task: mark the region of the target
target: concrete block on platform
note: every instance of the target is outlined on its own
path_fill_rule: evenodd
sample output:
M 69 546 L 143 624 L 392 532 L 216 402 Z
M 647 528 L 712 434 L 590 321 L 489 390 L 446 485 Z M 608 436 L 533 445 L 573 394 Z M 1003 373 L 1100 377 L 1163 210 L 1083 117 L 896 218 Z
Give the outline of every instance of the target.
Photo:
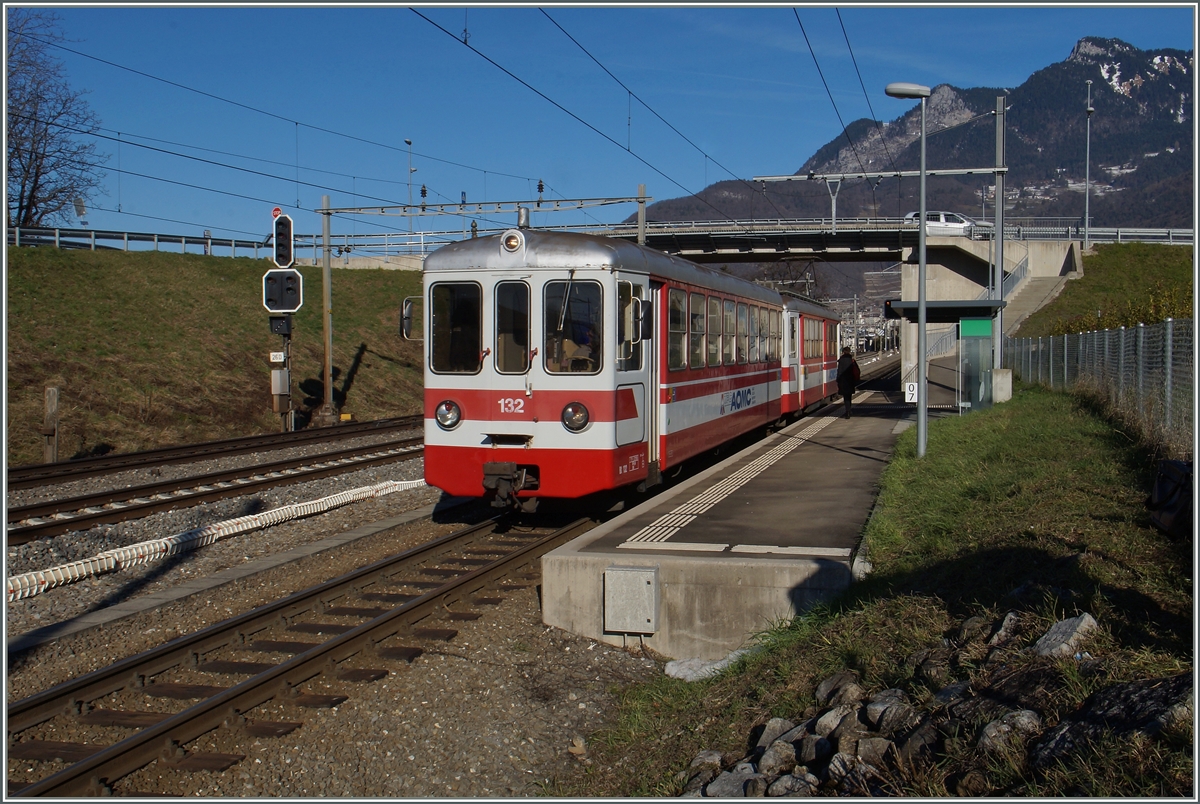
M 723 553 L 719 556 L 634 556 L 586 550 L 589 544 L 602 537 L 617 520 L 543 556 L 543 623 L 613 646 L 643 645 L 667 658 L 717 660 L 744 646 L 751 636 L 807 610 L 819 602 L 847 588 L 851 580 L 849 562 L 822 558 L 745 558 Z M 635 566 L 657 571 L 659 603 L 656 632 L 650 633 L 619 633 L 606 630 L 605 576 L 615 567 L 627 572 Z

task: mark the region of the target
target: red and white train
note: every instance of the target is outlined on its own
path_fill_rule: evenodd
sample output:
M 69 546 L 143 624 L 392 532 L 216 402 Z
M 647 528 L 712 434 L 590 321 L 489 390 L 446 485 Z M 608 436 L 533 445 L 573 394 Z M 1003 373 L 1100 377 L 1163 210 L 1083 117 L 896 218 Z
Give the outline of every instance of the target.
M 429 255 L 424 264 L 425 426 L 425 479 L 451 495 L 493 498 L 493 505 L 534 509 L 539 498 L 573 498 L 634 484 L 655 485 L 665 470 L 751 430 L 800 413 L 834 397 L 840 321 L 829 309 L 627 241 L 582 234 L 515 228 L 498 235 L 455 242 Z M 411 337 L 412 306 L 405 302 L 405 335 Z

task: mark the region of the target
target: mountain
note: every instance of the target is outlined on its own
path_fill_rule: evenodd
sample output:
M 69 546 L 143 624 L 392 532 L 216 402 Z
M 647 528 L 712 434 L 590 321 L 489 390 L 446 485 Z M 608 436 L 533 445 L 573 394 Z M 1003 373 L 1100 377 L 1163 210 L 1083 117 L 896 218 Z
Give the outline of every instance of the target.
M 998 96 L 1006 97 L 1005 156 L 1005 214 L 1009 217 L 1049 217 L 1083 219 L 1087 136 L 1087 80 L 1091 79 L 1090 209 L 1093 227 L 1191 228 L 1194 221 L 1193 109 L 1194 53 L 1171 49 L 1142 51 L 1120 40 L 1086 37 L 1078 42 L 1066 60 L 1043 68 L 1016 88 L 958 88 L 945 83 L 934 88 L 927 102 L 927 168 L 986 168 L 995 164 L 996 138 L 994 113 Z M 723 181 L 709 186 L 695 196 L 659 201 L 647 209 L 648 220 L 708 220 L 728 218 L 830 217 L 830 190 L 820 181 L 774 182 L 759 186 L 747 181 Z M 918 170 L 920 107 L 916 105 L 891 123 L 862 119 L 847 125 L 845 134 L 824 146 L 804 162 L 795 175 Z M 875 182 L 862 179 L 842 182 L 837 191 L 837 218 L 897 217 L 918 208 L 918 180 L 889 178 Z M 991 173 L 927 179 L 927 208 L 957 211 L 977 218 L 994 216 L 994 177 Z M 763 166 L 763 174 L 778 174 L 769 166 Z

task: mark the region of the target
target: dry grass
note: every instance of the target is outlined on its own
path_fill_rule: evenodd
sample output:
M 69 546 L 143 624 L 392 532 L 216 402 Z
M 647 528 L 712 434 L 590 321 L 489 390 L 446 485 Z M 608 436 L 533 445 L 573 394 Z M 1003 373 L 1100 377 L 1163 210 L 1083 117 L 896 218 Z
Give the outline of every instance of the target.
M 1192 545 L 1172 542 L 1150 526 L 1143 504 L 1153 457 L 1086 400 L 1037 388 L 1020 388 L 1012 401 L 988 411 L 933 423 L 926 457 L 916 460 L 914 431 L 904 432 L 884 476 L 878 504 L 865 536 L 875 573 L 834 602 L 760 636 L 761 649 L 716 679 L 691 684 L 666 678 L 623 692 L 619 727 L 588 741 L 600 751 L 583 784 L 561 788 L 566 795 L 675 795 L 682 791 L 687 766 L 700 750 L 719 749 L 730 761 L 747 755 L 754 727 L 777 715 L 796 721 L 817 714 L 813 693 L 818 682 L 839 669 L 856 669 L 870 691 L 899 686 L 917 701 L 928 700 L 938 685 L 916 674 L 908 657 L 954 636 L 963 620 L 975 615 L 995 624 L 1012 608 L 1022 612 L 1015 645 L 1002 664 L 984 663 L 985 648 L 958 652 L 953 675 L 984 686 L 1002 682 L 1007 675 L 1030 674 L 1048 727 L 1069 714 L 1092 692 L 1115 682 L 1179 674 L 1193 667 Z M 973 773 L 991 791 L 1025 796 L 1126 795 L 1182 795 L 1192 789 L 1191 737 L 1176 735 L 1144 742 L 1110 741 L 1051 774 L 1032 773 L 1022 751 L 984 761 L 970 744 L 951 744 L 940 761 L 917 765 L 890 782 L 896 795 L 953 796 Z M 1084 611 L 1094 614 L 1102 629 L 1080 647 L 1100 660 L 1099 670 L 1084 672 L 1073 659 L 1048 660 L 1022 651 L 1057 621 Z
M 1191 318 L 1193 314 L 1194 247 L 1143 243 L 1097 245 L 1094 253 L 1085 257 L 1083 277 L 1072 281 L 1060 296 L 1025 320 L 1017 333 L 1016 337 L 1032 337 L 1134 326 L 1139 323 L 1153 324 L 1168 318 Z
M 262 306 L 262 274 L 273 266 L 269 261 L 160 252 L 70 251 L 41 248 L 10 248 L 7 255 L 8 464 L 19 465 L 42 461 L 42 440 L 37 431 L 42 424 L 45 386 L 60 388 L 60 459 L 114 450 L 124 451 L 279 430 L 281 420 L 271 411 L 269 351 L 281 349 L 282 338 L 269 332 L 268 313 Z M 333 271 L 334 397 L 360 420 L 419 412 L 422 383 L 420 348 L 397 335 L 400 299 L 420 290 L 419 272 L 339 269 Z M 309 409 L 323 400 L 324 343 L 321 316 L 321 269 L 304 266 L 306 303 L 295 316 L 292 344 L 293 404 Z

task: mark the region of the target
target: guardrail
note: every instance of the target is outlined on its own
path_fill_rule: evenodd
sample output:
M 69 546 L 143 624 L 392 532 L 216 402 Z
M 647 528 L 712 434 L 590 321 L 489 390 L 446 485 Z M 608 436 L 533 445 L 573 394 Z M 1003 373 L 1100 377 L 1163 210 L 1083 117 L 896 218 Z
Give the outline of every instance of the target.
M 19 247 L 44 247 L 97 250 L 101 249 L 130 251 L 130 244 L 152 244 L 155 251 L 168 247 L 173 248 L 177 246 L 186 254 L 188 246 L 197 246 L 203 249 L 202 253 L 214 254 L 214 248 L 229 249 L 229 256 L 237 256 L 237 249 L 252 251 L 257 259 L 259 249 L 269 248 L 269 242 L 198 236 L 61 228 L 27 228 L 9 227 L 7 231 L 7 241 L 9 245 Z
M 7 228 L 7 241 L 10 246 L 38 246 L 79 249 L 159 250 L 179 248 L 185 254 L 191 246 L 206 254 L 221 256 L 243 256 L 266 257 L 260 252 L 271 248 L 269 236 L 261 241 L 205 236 L 66 228 Z M 833 231 L 851 232 L 916 231 L 919 224 L 901 219 L 822 219 L 754 219 L 739 221 L 700 221 L 646 222 L 645 230 L 648 235 L 679 233 L 763 233 Z M 510 227 L 465 229 L 427 232 L 331 235 L 330 246 L 338 256 L 356 252 L 362 256 L 382 257 L 427 254 L 440 246 L 475 236 L 496 234 Z M 1193 229 L 1165 229 L 1093 227 L 1086 232 L 1091 243 L 1150 242 L 1183 245 L 1194 245 Z M 1083 240 L 1083 225 L 1061 223 L 1061 219 L 1018 219 L 1022 222 L 1005 222 L 1005 240 Z M 545 230 L 572 231 L 626 238 L 637 236 L 637 224 L 594 224 L 567 226 L 542 226 Z M 316 262 L 323 248 L 321 235 L 296 234 L 294 246 L 297 256 L 308 251 Z M 962 236 L 982 240 L 994 239 L 995 231 L 992 225 L 976 225 Z
M 1194 245 L 1194 229 L 1163 229 L 1108 227 L 1091 227 L 1086 233 L 1090 243 L 1112 243 L 1151 242 L 1178 245 Z M 1030 225 L 1011 225 L 1005 224 L 1005 240 L 1084 240 L 1085 231 L 1082 225 L 1058 226 Z M 994 229 L 977 227 L 975 231 L 975 239 L 994 239 Z

